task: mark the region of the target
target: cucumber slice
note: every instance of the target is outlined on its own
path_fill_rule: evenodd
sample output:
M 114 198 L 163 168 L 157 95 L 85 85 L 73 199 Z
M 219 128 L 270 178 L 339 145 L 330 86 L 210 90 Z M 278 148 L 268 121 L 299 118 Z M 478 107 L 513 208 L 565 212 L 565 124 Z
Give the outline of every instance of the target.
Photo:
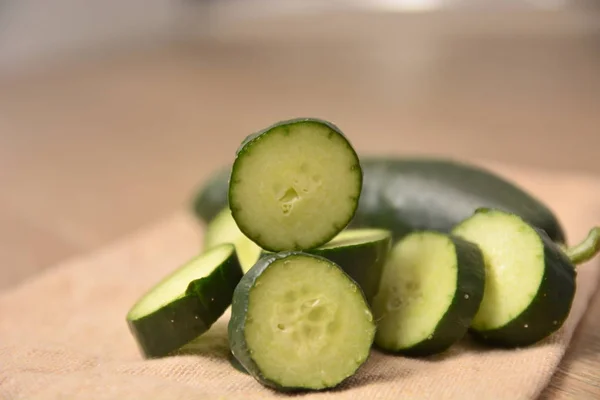
M 354 374 L 368 358 L 373 341 L 375 330 L 372 314 L 360 288 L 338 265 L 322 257 L 299 252 L 274 253 L 262 258 L 245 274 L 234 293 L 231 318 L 228 327 L 229 342 L 233 354 L 246 370 L 263 385 L 283 391 L 301 390 L 318 390 L 335 387 Z
M 312 254 L 316 254 L 324 257 L 340 266 L 351 278 L 357 282 L 363 291 L 367 300 L 371 304 L 373 298 L 378 290 L 383 268 L 388 256 L 392 243 L 391 231 L 382 229 L 348 229 L 343 231 L 326 244 L 315 249 L 306 251 Z
M 223 243 L 230 243 L 234 244 L 244 273 L 248 271 L 258 260 L 262 252 L 261 248 L 248 238 L 241 232 L 231 214 L 230 208 L 226 207 L 219 212 L 211 221 L 208 225 L 206 231 L 204 238 L 204 248 L 207 249 Z
M 485 273 L 483 256 L 477 246 L 462 239 L 438 232 L 423 231 L 409 234 L 395 244 L 384 268 L 380 289 L 373 303 L 373 313 L 378 322 L 375 344 L 383 350 L 413 356 L 425 356 L 443 352 L 467 333 L 471 319 L 475 316 L 483 296 Z
M 141 297 L 128 312 L 126 319 L 130 330 L 144 356 L 150 358 L 166 356 L 206 332 L 231 304 L 233 292 L 243 273 L 232 244 L 222 244 L 206 251 L 193 259 L 166 277 Z
M 237 152 L 230 179 L 228 202 L 237 225 L 244 234 L 263 249 L 274 252 L 280 251 L 312 249 L 326 243 L 343 230 L 354 216 L 362 189 L 362 169 L 356 152 L 340 130 L 331 123 L 315 119 L 296 119 L 278 123 L 245 139 Z
M 519 347 L 533 344 L 547 337 L 561 327 L 569 314 L 576 288 L 576 272 L 573 264 L 567 256 L 548 236 L 545 232 L 532 226 L 517 215 L 494 209 L 479 209 L 472 216 L 453 228 L 455 234 L 477 244 L 483 252 L 486 264 L 486 281 L 483 299 L 480 308 L 471 325 L 471 330 L 476 338 L 492 345 L 506 347 Z

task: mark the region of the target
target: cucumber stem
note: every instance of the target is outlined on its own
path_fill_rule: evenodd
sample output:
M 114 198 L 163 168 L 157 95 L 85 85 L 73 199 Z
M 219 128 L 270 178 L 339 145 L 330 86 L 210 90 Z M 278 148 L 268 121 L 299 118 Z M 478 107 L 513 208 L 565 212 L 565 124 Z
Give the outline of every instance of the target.
M 574 265 L 577 265 L 585 262 L 593 258 L 600 250 L 600 227 L 594 227 L 589 232 L 586 238 L 580 243 L 572 247 L 565 248 L 564 251 Z

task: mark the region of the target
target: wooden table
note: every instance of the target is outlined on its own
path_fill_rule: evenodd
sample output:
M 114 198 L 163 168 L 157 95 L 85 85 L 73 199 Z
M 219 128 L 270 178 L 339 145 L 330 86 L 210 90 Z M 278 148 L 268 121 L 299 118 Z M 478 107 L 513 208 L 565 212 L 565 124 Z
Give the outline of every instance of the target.
M 242 137 L 277 120 L 298 116 L 320 116 L 334 121 L 352 137 L 358 137 L 362 153 L 396 152 L 418 154 L 440 154 L 467 159 L 477 158 L 582 174 L 600 175 L 597 153 L 599 148 L 600 59 L 595 28 L 565 34 L 564 28 L 512 35 L 491 29 L 480 35 L 455 29 L 441 29 L 443 22 L 421 25 L 379 15 L 352 15 L 311 21 L 319 34 L 308 28 L 305 20 L 293 19 L 271 24 L 260 23 L 218 32 L 217 40 L 188 40 L 142 51 L 107 55 L 27 77 L 0 79 L 0 263 L 0 291 L 65 258 L 88 252 L 185 205 L 194 188 L 218 165 L 229 160 Z M 600 398 L 600 321 L 595 317 L 600 311 L 600 296 L 596 296 L 593 307 L 579 330 L 571 350 L 543 398 Z M 314 33 L 309 39 L 297 34 L 307 30 Z M 339 35 L 344 29 L 354 35 Z

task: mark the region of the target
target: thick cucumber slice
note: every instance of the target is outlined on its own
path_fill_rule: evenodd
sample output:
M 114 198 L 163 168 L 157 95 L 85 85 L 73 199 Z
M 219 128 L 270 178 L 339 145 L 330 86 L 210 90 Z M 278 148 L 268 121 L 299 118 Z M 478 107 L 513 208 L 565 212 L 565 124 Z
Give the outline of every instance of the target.
M 569 314 L 576 288 L 575 269 L 568 257 L 551 241 L 547 234 L 525 222 L 521 217 L 498 210 L 482 209 L 453 229 L 455 234 L 475 243 L 482 249 L 486 263 L 486 281 L 484 295 L 479 311 L 472 322 L 471 329 L 477 338 L 494 345 L 509 347 L 526 346 L 540 341 L 559 329 Z
M 336 264 L 319 256 L 296 252 L 274 253 L 264 257 L 244 275 L 235 291 L 232 306 L 232 313 L 228 328 L 229 339 L 232 352 L 246 370 L 262 384 L 283 391 L 303 389 L 316 390 L 334 387 L 355 373 L 369 356 L 375 332 L 372 314 L 361 290 L 355 282 Z
M 362 187 L 362 171 L 357 154 L 350 143 L 338 128 L 327 122 L 315 119 L 296 119 L 278 123 L 246 139 L 237 152 L 231 175 L 228 198 L 233 217 L 241 231 L 254 242 L 264 249 L 272 252 L 315 248 L 329 241 L 348 224 L 355 214 Z
M 230 305 L 235 287 L 243 275 L 233 244 L 222 244 L 206 251 L 190 261 L 166 277 L 141 297 L 129 311 L 126 317 L 128 325 L 144 356 L 151 358 L 164 356 L 180 348 L 208 330 Z
M 381 349 L 413 356 L 424 356 L 442 352 L 459 340 L 467 333 L 471 321 L 477 311 L 483 296 L 485 274 L 483 257 L 477 246 L 462 239 L 441 233 L 424 231 L 410 234 L 394 245 L 390 256 L 384 268 L 380 289 L 374 300 L 373 313 L 378 322 L 375 343 Z
M 392 242 L 390 231 L 379 229 L 348 229 L 343 231 L 323 246 L 307 251 L 312 254 L 316 254 L 324 257 L 340 266 L 351 278 L 357 282 L 363 291 L 367 300 L 370 304 L 378 290 L 383 268 L 389 254 Z
M 219 212 L 211 221 L 208 225 L 206 231 L 204 238 L 204 248 L 207 249 L 223 243 L 234 243 L 243 271 L 246 272 L 258 261 L 262 252 L 261 248 L 248 238 L 241 232 L 231 214 L 230 208 L 226 207 Z

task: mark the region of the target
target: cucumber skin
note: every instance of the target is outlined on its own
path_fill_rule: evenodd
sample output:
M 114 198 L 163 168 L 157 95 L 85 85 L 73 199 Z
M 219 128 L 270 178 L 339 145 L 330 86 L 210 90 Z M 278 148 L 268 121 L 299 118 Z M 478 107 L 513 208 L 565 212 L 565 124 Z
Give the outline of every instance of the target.
M 127 320 L 130 331 L 135 338 L 142 353 L 146 358 L 156 358 L 166 356 L 175 351 L 204 333 L 222 316 L 231 303 L 235 287 L 243 275 L 242 269 L 234 251 L 217 270 L 205 277 L 190 282 L 184 296 L 167 305 L 153 313 L 135 320 Z
M 212 319 L 201 300 L 196 295 L 187 295 L 151 314 L 136 320 L 128 320 L 128 326 L 137 343 L 139 349 L 145 358 L 157 358 L 166 356 L 183 346 L 208 330 L 210 326 L 205 322 Z
M 250 293 L 256 281 L 271 264 L 279 260 L 296 255 L 309 255 L 313 257 L 318 258 L 330 263 L 332 261 L 317 255 L 311 255 L 303 252 L 295 251 L 290 251 L 286 252 L 271 253 L 262 257 L 242 278 L 235 290 L 233 296 L 231 316 L 228 326 L 228 337 L 231 352 L 245 370 L 248 373 L 264 386 L 269 387 L 281 392 L 294 392 L 311 390 L 303 387 L 286 387 L 264 376 L 257 365 L 252 358 L 245 339 L 245 321 L 249 306 L 249 299 Z M 361 288 L 357 285 L 359 292 Z M 348 279 L 353 279 L 348 276 Z
M 221 317 L 232 303 L 233 295 L 235 288 L 242 278 L 244 274 L 235 249 L 233 256 L 227 259 L 225 263 L 213 274 L 208 277 L 203 278 L 190 282 L 187 292 L 200 298 L 208 312 L 209 320 L 209 327 Z
M 437 325 L 431 338 L 418 343 L 411 347 L 396 351 L 381 348 L 375 343 L 380 350 L 389 353 L 398 353 L 411 357 L 424 357 L 444 352 L 461 339 L 468 333 L 471 322 L 478 310 L 483 298 L 485 282 L 485 267 L 483 255 L 478 246 L 459 237 L 447 235 L 454 245 L 456 253 L 457 267 L 457 288 L 452 302 L 447 311 Z
M 496 174 L 481 167 L 444 159 L 422 158 L 402 158 L 369 156 L 360 158 L 363 172 L 363 185 L 358 207 L 354 217 L 348 226 L 353 228 L 366 227 L 374 227 L 392 230 L 394 241 L 414 230 L 433 230 L 449 233 L 455 225 L 472 215 L 477 208 L 497 208 L 520 216 L 531 224 L 545 231 L 552 240 L 562 244 L 566 243 L 566 236 L 560 221 L 544 203 L 513 183 Z M 228 205 L 228 186 L 226 182 L 222 185 L 208 184 L 196 194 L 196 199 L 208 198 L 221 201 L 219 206 L 224 207 Z M 195 216 L 202 221 L 208 221 L 213 209 L 212 203 L 196 201 Z M 205 191 L 216 192 L 208 195 Z M 220 178 L 227 182 L 229 178 Z
M 345 273 L 349 275 L 359 286 L 362 289 L 368 304 L 372 304 L 372 300 L 377 293 L 384 266 L 390 251 L 392 244 L 391 234 L 388 239 L 380 241 L 374 246 L 369 247 L 367 252 L 365 248 L 370 243 L 364 244 L 357 244 L 353 246 L 348 246 L 332 248 L 317 248 L 305 251 L 311 254 L 319 255 L 333 262 L 341 267 Z M 369 265 L 369 269 L 364 267 Z
M 197 193 L 193 200 L 191 206 L 193 214 L 203 223 L 208 224 L 223 208 L 228 207 L 228 195 L 229 179 L 231 170 L 231 166 L 223 166 L 213 172 L 203 184 L 197 189 Z
M 541 341 L 560 329 L 569 315 L 576 290 L 576 269 L 564 253 L 545 232 L 537 228 L 533 227 L 540 237 L 544 246 L 544 259 L 545 269 L 541 284 L 530 306 L 515 318 L 502 327 L 490 330 L 478 331 L 472 328 L 470 330 L 472 336 L 480 342 L 496 347 L 511 348 L 526 347 Z
M 299 252 L 281 252 L 279 253 L 273 253 L 263 256 L 243 277 L 235 289 L 232 302 L 232 307 L 230 320 L 228 326 L 228 337 L 231 352 L 245 370 L 263 385 L 275 389 L 282 391 L 294 391 L 295 388 L 284 387 L 264 376 L 252 358 L 245 339 L 245 323 L 246 317 L 249 307 L 249 295 L 256 281 L 262 274 L 272 263 Z
M 527 222 L 544 230 L 555 242 L 566 243 L 565 234 L 557 219 L 545 204 L 510 181 L 482 167 L 447 159 L 378 157 L 363 161 L 365 180 L 358 210 L 352 225 L 363 226 L 373 225 L 392 230 L 394 237 L 398 238 L 413 230 L 431 230 L 450 233 L 455 225 L 472 215 L 477 208 L 494 208 L 510 212 L 520 216 Z
M 352 213 L 346 224 L 342 226 L 337 226 L 331 232 L 329 236 L 323 238 L 318 242 L 323 242 L 310 247 L 317 247 L 321 244 L 324 244 L 333 238 L 350 224 L 359 206 L 360 196 L 363 187 L 364 175 L 359 156 L 345 134 L 335 125 L 328 121 L 317 118 L 296 118 L 278 122 L 267 127 L 255 133 L 248 135 L 242 142 L 236 151 L 235 159 L 228 180 L 228 184 L 226 196 L 227 205 L 229 205 L 233 219 L 237 221 L 236 216 L 238 209 L 231 201 L 232 195 L 235 185 L 235 176 L 237 171 L 236 164 L 239 159 L 247 154 L 251 149 L 253 144 L 263 139 L 271 130 L 287 126 L 298 124 L 314 124 L 323 125 L 335 132 L 344 140 L 347 148 L 353 155 L 356 161 L 356 167 L 359 173 L 357 176 L 359 180 L 358 185 L 359 189 Z M 269 248 L 266 243 L 259 243 L 246 226 L 237 225 L 242 233 L 256 243 L 265 250 L 276 251 L 301 251 L 306 249 L 300 248 L 282 250 Z M 214 198 L 222 198 L 223 194 L 214 194 Z

